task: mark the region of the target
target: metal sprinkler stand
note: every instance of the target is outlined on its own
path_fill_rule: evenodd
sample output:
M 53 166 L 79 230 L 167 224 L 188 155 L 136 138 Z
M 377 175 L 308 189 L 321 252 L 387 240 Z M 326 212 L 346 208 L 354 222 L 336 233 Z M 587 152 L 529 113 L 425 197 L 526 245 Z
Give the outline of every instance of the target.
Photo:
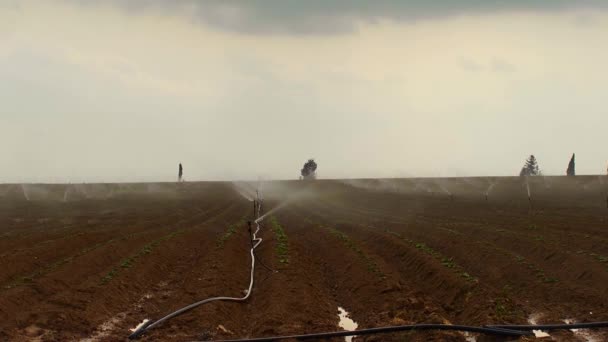
M 252 222 L 250 221 L 248 221 L 248 230 L 250 237 L 250 242 L 253 250 L 254 244 L 253 239 L 252 226 Z

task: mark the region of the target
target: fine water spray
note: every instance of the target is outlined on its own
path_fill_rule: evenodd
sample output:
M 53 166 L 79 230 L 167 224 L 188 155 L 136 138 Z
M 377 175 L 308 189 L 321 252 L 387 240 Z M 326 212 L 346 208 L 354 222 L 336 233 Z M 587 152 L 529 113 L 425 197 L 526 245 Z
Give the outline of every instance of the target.
M 487 203 L 488 199 L 490 193 L 493 189 L 497 183 L 498 182 L 493 182 L 492 181 L 485 192 L 485 199 Z
M 525 181 L 527 192 L 528 200 L 530 208 L 531 210 L 532 208 L 532 200 L 530 187 L 529 183 L 528 176 L 525 177 Z

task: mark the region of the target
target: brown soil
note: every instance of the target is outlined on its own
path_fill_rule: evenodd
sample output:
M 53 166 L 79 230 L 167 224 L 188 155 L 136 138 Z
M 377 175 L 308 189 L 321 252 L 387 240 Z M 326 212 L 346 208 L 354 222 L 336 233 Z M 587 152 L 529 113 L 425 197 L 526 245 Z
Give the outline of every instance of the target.
M 530 178 L 532 199 L 529 203 L 525 184 L 521 178 L 416 179 L 296 182 L 269 182 L 262 187 L 267 211 L 291 197 L 287 205 L 262 222 L 262 243 L 256 252 L 263 263 L 278 272 L 273 272 L 258 264 L 253 295 L 246 303 L 216 302 L 201 306 L 150 331 L 141 340 L 184 341 L 274 336 L 338 330 L 338 306 L 345 308 L 361 328 L 417 323 L 488 324 L 526 324 L 533 315 L 539 323 L 562 323 L 566 318 L 580 322 L 608 320 L 608 179 L 596 177 L 558 177 Z M 250 280 L 249 238 L 246 221 L 252 219 L 252 203 L 240 196 L 231 183 L 187 183 L 179 184 L 30 185 L 25 188 L 15 184 L 0 187 L 0 341 L 64 341 L 68 340 L 123 341 L 143 319 L 156 319 L 193 302 L 216 296 L 243 296 Z M 381 336 L 359 337 L 357 341 L 465 341 L 463 333 L 414 332 Z M 551 333 L 552 339 L 568 341 L 584 339 L 568 331 Z M 276 227 L 280 226 L 288 237 L 281 252 Z M 608 339 L 607 331 L 591 331 L 598 340 Z M 496 183 L 486 199 L 485 193 L 492 182 Z

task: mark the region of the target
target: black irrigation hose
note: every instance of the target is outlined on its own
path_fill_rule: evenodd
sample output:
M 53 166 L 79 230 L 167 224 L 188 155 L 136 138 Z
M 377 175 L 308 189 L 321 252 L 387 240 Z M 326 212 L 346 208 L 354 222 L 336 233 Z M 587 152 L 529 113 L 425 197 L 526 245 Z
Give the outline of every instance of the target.
M 461 325 L 433 324 L 420 324 L 395 326 L 365 329 L 353 331 L 347 331 L 318 333 L 298 335 L 257 338 L 236 339 L 230 340 L 220 340 L 215 342 L 255 342 L 276 341 L 288 339 L 295 339 L 299 340 L 316 339 L 336 337 L 369 335 L 374 334 L 410 331 L 436 330 L 453 331 L 462 331 L 495 335 L 516 337 L 533 335 L 530 331 L 535 330 L 543 330 L 545 331 L 558 330 L 598 328 L 603 328 L 608 327 L 608 322 L 594 322 L 590 323 L 562 324 L 532 325 L 493 325 L 481 327 Z
M 486 327 L 497 328 L 504 328 L 516 330 L 523 330 L 527 331 L 534 330 L 540 330 L 549 331 L 553 330 L 574 329 L 604 328 L 608 328 L 608 321 L 603 322 L 578 323 L 568 324 L 556 324 L 534 325 L 489 325 Z
M 451 331 L 462 331 L 495 335 L 516 337 L 533 335 L 528 331 L 513 330 L 504 328 L 482 327 L 459 325 L 437 324 L 415 324 L 413 325 L 407 325 L 373 328 L 350 331 L 345 331 L 305 334 L 301 335 L 295 335 L 257 338 L 253 338 L 226 340 L 219 340 L 216 342 L 255 342 L 276 341 L 290 339 L 304 340 L 328 338 L 334 337 L 357 336 L 408 331 L 440 330 Z

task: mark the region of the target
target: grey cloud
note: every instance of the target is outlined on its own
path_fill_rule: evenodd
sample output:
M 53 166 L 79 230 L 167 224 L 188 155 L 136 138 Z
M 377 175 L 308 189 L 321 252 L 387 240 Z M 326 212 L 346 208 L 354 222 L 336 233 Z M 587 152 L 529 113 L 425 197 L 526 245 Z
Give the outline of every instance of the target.
M 484 66 L 477 62 L 469 58 L 461 57 L 458 61 L 459 66 L 464 70 L 470 72 L 477 72 L 481 71 L 485 69 Z
M 498 58 L 494 58 L 496 59 L 493 59 L 491 64 L 492 66 L 492 70 L 496 72 L 512 72 L 516 71 L 516 66 L 504 60 Z
M 489 63 L 483 62 L 479 62 L 470 58 L 466 57 L 460 57 L 457 61 L 459 67 L 464 70 L 468 72 L 483 72 L 488 71 L 502 73 L 506 73 L 515 72 L 517 69 L 515 65 L 503 59 L 494 57 Z
M 360 0 L 252 0 L 245 1 L 231 0 L 133 0 L 129 1 L 115 0 L 63 0 L 69 2 L 85 5 L 106 4 L 110 3 L 131 13 L 137 13 L 150 10 L 190 16 L 197 22 L 205 24 L 217 29 L 253 34 L 334 34 L 355 31 L 357 22 L 374 22 L 380 19 L 409 22 L 420 20 L 462 15 L 472 15 L 513 11 L 556 11 L 574 9 L 608 9 L 608 1 L 602 0 L 437 0 L 378 0 L 374 1 Z
M 581 14 L 583 15 L 578 15 L 574 18 L 573 23 L 576 27 L 583 28 L 588 28 L 596 26 L 597 24 L 596 18 L 590 15 L 586 14 Z

